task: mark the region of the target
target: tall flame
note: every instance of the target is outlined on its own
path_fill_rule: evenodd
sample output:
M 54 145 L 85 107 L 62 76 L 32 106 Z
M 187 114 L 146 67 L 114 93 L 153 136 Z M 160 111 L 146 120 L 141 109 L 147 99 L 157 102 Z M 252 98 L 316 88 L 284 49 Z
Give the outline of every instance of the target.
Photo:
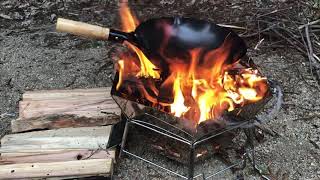
M 130 10 L 127 3 L 123 2 L 124 3 L 120 3 L 120 7 L 119 11 L 122 24 L 122 30 L 126 32 L 130 32 L 134 31 L 139 24 L 139 22 L 137 18 L 136 18 Z
M 181 90 L 181 83 L 182 79 L 180 75 L 180 73 L 178 73 L 174 81 L 173 87 L 174 95 L 174 101 L 171 105 L 171 114 L 172 112 L 175 116 L 179 117 L 181 116 L 190 109 L 184 105 L 184 98 L 183 94 Z
M 124 74 L 123 76 L 124 71 L 123 73 L 124 69 L 124 61 L 122 60 L 120 60 L 116 63 L 118 64 L 119 74 L 119 78 L 116 88 L 118 91 L 121 85 L 123 80 L 123 78 Z
M 267 86 L 266 78 L 260 75 L 258 71 L 250 68 L 246 68 L 242 66 L 237 62 L 233 64 L 226 64 L 230 50 L 230 43 L 227 36 L 225 42 L 217 49 L 205 53 L 200 49 L 194 49 L 189 52 L 191 64 L 185 64 L 173 63 L 169 64 L 170 73 L 167 79 L 163 79 L 161 86 L 165 91 L 172 92 L 172 97 L 167 97 L 172 99 L 172 103 L 163 102 L 158 97 L 160 90 L 154 80 L 160 80 L 160 72 L 156 66 L 152 64 L 142 51 L 128 42 L 125 43 L 129 49 L 137 55 L 138 59 L 139 65 L 133 63 L 133 57 L 122 55 L 121 59 L 118 63 L 119 80 L 116 88 L 119 89 L 126 78 L 132 80 L 133 77 L 135 82 L 142 82 L 134 86 L 153 107 L 159 107 L 163 110 L 176 116 L 195 121 L 195 125 L 210 119 L 217 119 L 226 111 L 233 111 L 236 107 L 241 107 L 249 103 L 260 101 L 265 96 L 268 89 Z M 119 5 L 123 31 L 133 32 L 139 23 L 125 2 Z M 153 79 L 153 81 L 144 81 L 142 77 L 146 77 Z M 131 87 L 125 87 L 131 92 Z
M 140 49 L 133 45 L 128 42 L 125 42 L 125 46 L 126 45 L 132 50 L 136 53 L 139 58 L 140 62 L 140 72 L 136 75 L 139 77 L 151 77 L 156 79 L 160 79 L 160 74 L 157 70 L 156 66 L 151 63 L 149 59 L 146 58 L 146 57 Z M 135 31 L 136 27 L 138 26 L 139 22 L 137 19 L 130 10 L 127 4 L 128 3 L 120 3 L 120 14 L 122 25 L 122 30 L 126 32 L 131 32 Z

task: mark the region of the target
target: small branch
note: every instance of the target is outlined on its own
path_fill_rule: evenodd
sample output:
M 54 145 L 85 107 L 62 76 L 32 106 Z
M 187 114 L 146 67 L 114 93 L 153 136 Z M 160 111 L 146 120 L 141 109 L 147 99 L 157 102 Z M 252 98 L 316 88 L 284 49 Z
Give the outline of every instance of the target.
M 272 29 L 272 31 L 273 31 L 279 36 L 286 40 L 286 41 L 297 49 L 297 50 L 306 55 L 307 53 L 298 46 L 291 40 L 283 35 L 277 30 L 276 29 Z
M 320 64 L 320 59 L 317 55 L 313 53 L 313 55 L 314 59 L 316 59 Z
M 235 29 L 247 30 L 247 28 L 233 25 L 221 24 L 216 24 L 223 27 L 225 27 Z
M 309 30 L 309 26 L 305 26 L 305 32 L 307 41 L 308 49 L 309 47 L 308 53 L 309 51 L 308 55 L 309 59 L 313 64 L 315 62 L 313 54 L 314 54 L 313 52 L 313 48 L 310 38 Z
M 269 135 L 273 137 L 280 137 L 281 135 L 277 132 L 267 127 L 265 127 L 260 125 L 256 125 L 256 127 Z
M 258 48 L 264 40 L 264 38 L 262 39 L 258 42 L 254 48 L 254 50 L 258 50 Z
M 246 38 L 255 36 L 268 31 L 275 27 L 277 25 L 275 24 L 271 25 L 271 26 L 264 29 L 258 32 L 253 33 L 251 34 L 243 35 L 243 34 L 239 36 L 245 38 Z
M 320 23 L 320 19 L 313 21 L 303 25 L 299 26 L 299 29 L 302 29 L 308 26 L 313 25 L 319 23 Z
M 263 15 L 258 15 L 257 18 L 263 17 L 269 15 L 274 14 L 281 11 L 292 9 L 292 7 L 288 7 L 290 8 L 278 9 L 274 10 L 268 13 L 262 14 Z

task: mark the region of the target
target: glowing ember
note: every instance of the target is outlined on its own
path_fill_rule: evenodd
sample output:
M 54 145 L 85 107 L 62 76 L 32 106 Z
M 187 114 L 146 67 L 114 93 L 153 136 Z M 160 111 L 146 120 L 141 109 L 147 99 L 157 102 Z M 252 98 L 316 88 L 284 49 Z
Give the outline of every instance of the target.
M 225 64 L 230 51 L 230 44 L 227 37 L 224 43 L 219 48 L 205 53 L 200 49 L 194 49 L 189 52 L 190 64 L 177 63 L 182 61 L 177 61 L 168 65 L 169 73 L 164 80 L 160 78 L 161 70 L 157 67 L 144 55 L 142 51 L 128 42 L 124 42 L 130 50 L 136 54 L 136 57 L 131 56 L 124 53 L 119 55 L 122 60 L 118 61 L 118 65 L 119 79 L 116 88 L 117 90 L 126 89 L 126 92 L 132 92 L 132 87 L 122 86 L 123 82 L 129 79 L 137 83 L 135 88 L 142 94 L 139 98 L 147 100 L 152 107 L 158 108 L 175 116 L 194 121 L 198 124 L 204 121 L 217 119 L 226 111 L 232 111 L 247 104 L 259 101 L 265 96 L 268 89 L 266 78 L 261 76 L 257 70 L 243 67 L 237 62 L 233 64 Z M 137 20 L 128 7 L 124 2 L 120 7 L 120 13 L 124 31 L 129 32 L 134 31 L 138 24 Z M 163 91 L 173 93 L 167 98 L 172 100 L 170 103 L 162 101 L 159 95 Z

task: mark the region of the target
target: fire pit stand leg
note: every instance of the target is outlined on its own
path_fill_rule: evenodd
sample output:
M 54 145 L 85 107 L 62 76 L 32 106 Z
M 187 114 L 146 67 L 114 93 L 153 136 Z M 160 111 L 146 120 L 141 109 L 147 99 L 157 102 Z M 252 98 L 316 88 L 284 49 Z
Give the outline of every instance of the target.
M 126 123 L 122 139 L 120 150 L 119 154 L 119 158 L 123 157 L 122 156 L 123 151 L 126 143 L 128 132 L 129 127 L 129 123 L 130 123 L 128 119 L 126 122 Z
M 244 131 L 247 137 L 247 142 L 246 140 L 245 148 L 247 152 L 247 157 L 248 159 L 251 163 L 254 169 L 256 169 L 255 158 L 255 154 L 254 150 L 255 152 L 254 145 L 254 135 L 255 127 L 252 127 L 244 129 Z M 251 152 L 249 155 L 249 151 L 251 150 Z M 251 158 L 250 156 L 251 153 Z
M 188 179 L 191 180 L 194 178 L 194 156 L 195 146 L 193 141 L 190 147 L 189 166 L 188 175 Z

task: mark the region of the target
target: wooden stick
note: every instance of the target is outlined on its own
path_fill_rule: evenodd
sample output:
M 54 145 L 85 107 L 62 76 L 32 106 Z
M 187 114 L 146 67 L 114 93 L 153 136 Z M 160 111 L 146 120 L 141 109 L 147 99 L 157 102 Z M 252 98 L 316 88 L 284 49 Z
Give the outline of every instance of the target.
M 0 165 L 0 179 L 17 179 L 22 178 L 24 179 L 35 178 L 55 177 L 74 176 L 99 175 L 110 176 L 112 175 L 112 171 L 113 167 L 112 159 L 92 159 L 88 160 L 70 161 L 62 162 L 40 163 L 29 163 L 6 165 Z

